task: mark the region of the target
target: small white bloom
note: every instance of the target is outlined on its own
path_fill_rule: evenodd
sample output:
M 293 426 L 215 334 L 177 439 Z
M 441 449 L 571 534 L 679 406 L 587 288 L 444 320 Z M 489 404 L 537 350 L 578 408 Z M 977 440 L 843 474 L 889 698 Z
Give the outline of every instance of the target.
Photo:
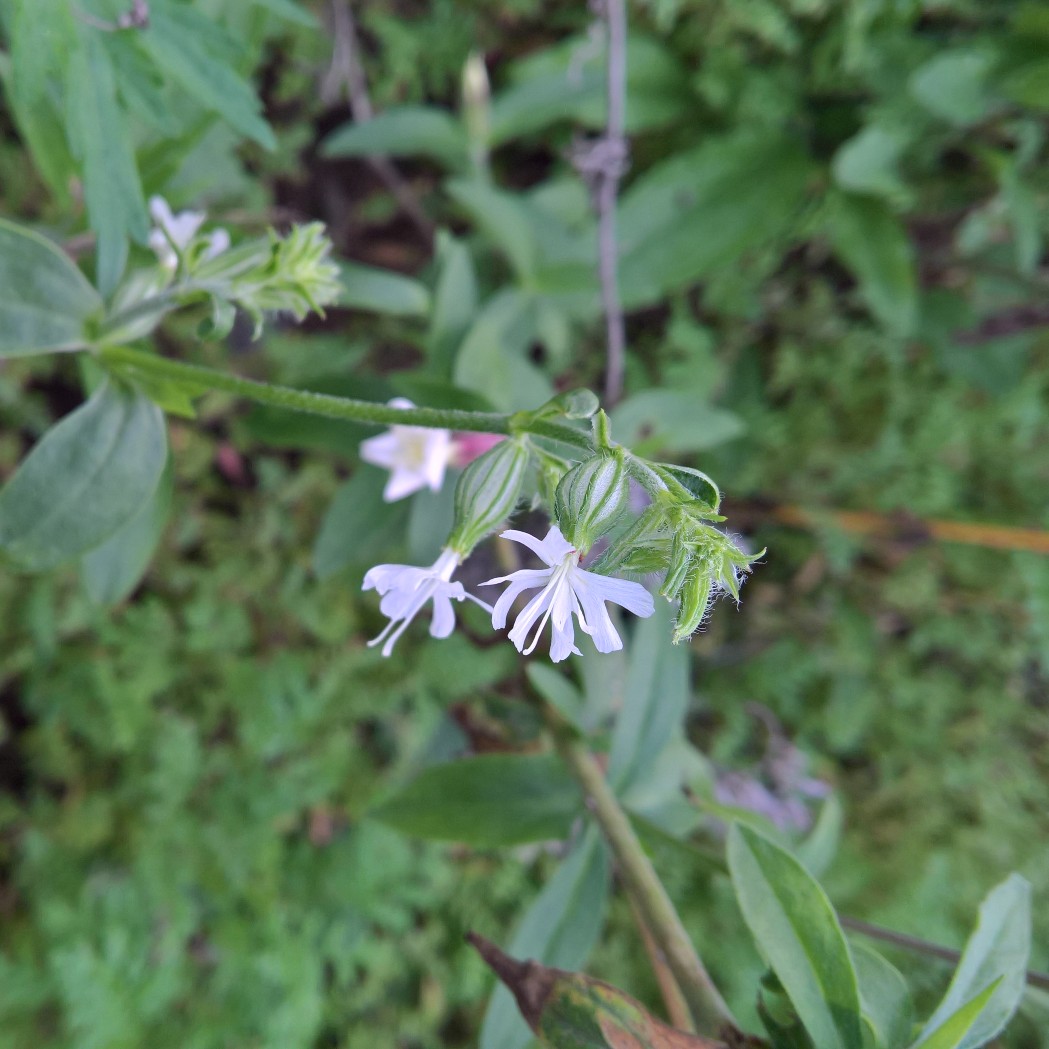
M 580 654 L 575 645 L 572 615 L 576 617 L 582 630 L 591 636 L 598 651 L 604 653 L 622 649 L 622 641 L 609 616 L 604 602 L 610 601 L 641 617 L 649 617 L 654 611 L 653 597 L 640 583 L 593 573 L 579 568 L 579 551 L 566 541 L 557 526 L 552 526 L 543 541 L 518 530 L 506 530 L 501 536 L 527 546 L 549 567 L 545 569 L 523 570 L 487 581 L 484 585 L 503 583 L 509 584 L 496 602 L 492 616 L 494 629 L 503 629 L 511 605 L 523 591 L 542 587 L 521 612 L 508 636 L 521 653 L 531 654 L 548 620 L 552 622 L 551 659 L 557 663 L 571 654 Z
M 205 212 L 185 211 L 174 214 L 165 199 L 154 195 L 149 202 L 149 209 L 155 225 L 149 236 L 149 244 L 163 268 L 174 271 L 178 264 L 178 252 L 185 250 L 196 235 L 206 218 Z M 231 239 L 225 229 L 217 229 L 209 235 L 207 248 L 203 259 L 212 259 L 229 248 Z
M 426 487 L 437 492 L 441 487 L 448 464 L 455 451 L 450 430 L 410 426 L 393 425 L 387 432 L 361 442 L 360 454 L 363 461 L 392 471 L 383 493 L 384 502 L 394 502 Z M 412 408 L 414 403 L 404 398 L 397 398 L 389 402 L 392 407 Z
M 380 611 L 391 620 L 381 633 L 368 643 L 369 647 L 383 643 L 382 654 L 385 658 L 390 655 L 397 640 L 428 601 L 433 600 L 433 612 L 430 633 L 434 638 L 444 638 L 450 635 L 456 623 L 451 601 L 470 599 L 490 613 L 492 608 L 466 592 L 461 583 L 451 581 L 451 576 L 461 560 L 455 550 L 445 549 L 435 563 L 429 567 L 389 564 L 376 565 L 365 574 L 362 590 L 376 589 L 381 596 Z

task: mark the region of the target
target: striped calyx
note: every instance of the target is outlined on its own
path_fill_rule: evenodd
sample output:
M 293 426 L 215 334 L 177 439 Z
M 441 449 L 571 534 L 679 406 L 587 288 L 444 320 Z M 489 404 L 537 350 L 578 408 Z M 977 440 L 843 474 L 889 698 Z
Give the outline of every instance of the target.
M 572 468 L 561 480 L 557 487 L 555 497 L 555 515 L 562 533 L 573 546 L 585 553 L 601 535 L 606 534 L 628 505 L 629 497 L 628 475 L 620 449 L 612 449 L 598 454 Z
M 483 539 L 498 528 L 513 512 L 517 504 L 530 457 L 527 438 L 509 438 L 500 442 L 467 466 L 457 483 L 454 502 L 455 519 L 452 532 L 447 545 L 464 557 Z

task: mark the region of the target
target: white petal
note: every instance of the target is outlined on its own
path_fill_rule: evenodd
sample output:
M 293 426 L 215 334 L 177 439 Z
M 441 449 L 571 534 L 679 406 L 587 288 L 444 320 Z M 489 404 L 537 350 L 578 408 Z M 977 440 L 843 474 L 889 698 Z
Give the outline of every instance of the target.
M 224 229 L 220 228 L 213 231 L 208 238 L 208 246 L 204 255 L 204 259 L 209 260 L 214 258 L 228 250 L 231 244 L 230 234 Z
M 651 594 L 639 582 L 578 570 L 573 575 L 573 585 L 579 593 L 580 585 L 603 601 L 610 601 L 623 607 L 637 616 L 645 619 L 654 612 L 654 602 Z
M 389 469 L 394 467 L 399 460 L 400 442 L 392 430 L 365 440 L 359 445 L 359 453 L 362 460 L 376 466 Z
M 526 590 L 546 585 L 552 570 L 521 570 L 508 577 L 503 577 L 487 581 L 480 585 L 489 585 L 504 582 L 510 583 L 506 589 L 499 597 L 492 612 L 493 629 L 502 629 L 505 625 L 508 612 L 511 606 L 518 596 Z
M 383 499 L 387 502 L 397 501 L 426 487 L 425 478 L 418 471 L 396 468 L 392 472 L 383 491 Z
M 545 551 L 544 558 L 549 558 L 549 563 L 554 564 L 562 562 L 566 557 L 575 552 L 575 548 L 565 539 L 559 528 L 555 525 L 551 525 L 546 537 L 542 541 L 542 545 Z
M 518 530 L 510 529 L 500 533 L 501 537 L 524 545 L 535 553 L 545 563 L 553 567 L 557 562 L 549 559 L 544 549 L 542 541 L 528 533 Z
M 604 602 L 587 592 L 577 592 L 582 611 L 579 617 L 581 628 L 591 636 L 598 651 L 602 653 L 606 653 L 622 649 L 623 643 L 612 622 Z
M 553 662 L 560 662 L 572 654 L 582 655 L 574 643 L 574 630 L 571 621 L 562 629 L 553 628 L 550 650 L 550 657 Z
M 433 602 L 433 615 L 429 632 L 432 637 L 440 639 L 447 637 L 452 633 L 455 625 L 455 618 L 451 601 L 445 592 L 434 593 Z
M 150 214 L 154 221 L 160 226 L 167 227 L 172 221 L 174 217 L 170 207 L 165 199 L 158 195 L 153 195 L 149 201 L 149 208 Z
M 547 587 L 534 596 L 521 612 L 508 636 L 520 652 L 527 654 L 534 648 L 542 626 L 536 632 L 534 636 L 529 643 L 528 633 L 537 620 L 548 610 L 553 595 L 551 587 Z

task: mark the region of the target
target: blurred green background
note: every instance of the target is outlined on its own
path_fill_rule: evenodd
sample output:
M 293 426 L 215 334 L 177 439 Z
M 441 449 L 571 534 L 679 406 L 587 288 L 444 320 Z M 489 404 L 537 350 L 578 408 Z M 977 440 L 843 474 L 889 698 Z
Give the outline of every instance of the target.
M 620 268 L 630 353 L 615 435 L 709 471 L 727 492 L 728 526 L 766 554 L 737 610 L 723 604 L 690 646 L 694 687 L 687 729 L 722 784 L 742 775 L 775 802 L 813 808 L 769 758 L 789 741 L 844 808 L 840 847 L 822 881 L 843 913 L 958 947 L 987 888 L 1017 869 L 1035 886 L 1035 969 L 1049 967 L 1049 559 L 1036 553 L 932 540 L 922 518 L 1049 529 L 1049 276 L 1045 267 L 1049 7 L 1012 0 L 637 0 L 632 4 L 628 86 L 632 163 L 622 191 Z M 0 573 L 0 1048 L 8 1049 L 472 1047 L 491 982 L 461 937 L 471 927 L 503 943 L 550 871 L 556 847 L 501 853 L 419 843 L 366 816 L 376 799 L 440 756 L 522 746 L 538 732 L 521 661 L 476 620 L 444 643 L 412 630 L 388 662 L 363 644 L 381 625 L 375 601 L 358 590 L 368 564 L 428 557 L 449 500 L 429 495 L 383 509 L 380 474 L 355 459 L 365 428 L 310 420 L 209 397 L 196 420 L 172 419 L 173 513 L 145 578 L 125 597 L 71 569 L 40 577 Z M 346 307 L 301 330 L 275 327 L 258 343 L 197 344 L 192 320 L 164 328 L 160 349 L 291 384 L 379 399 L 405 394 L 420 403 L 530 408 L 555 389 L 603 383 L 603 348 L 588 194 L 566 158 L 575 136 L 603 124 L 602 54 L 582 3 L 374 0 L 352 5 L 356 43 L 378 121 L 351 126 L 330 5 L 212 0 L 188 5 L 224 28 L 277 136 L 273 152 L 248 143 L 199 101 L 172 98 L 166 126 L 115 44 L 112 58 L 145 193 L 160 192 L 231 227 L 315 216 L 327 222 L 348 267 Z M 6 51 L 0 57 L 0 212 L 75 243 L 85 224 L 76 186 L 66 200 L 39 174 Z M 0 478 L 81 394 L 74 360 L 0 361 Z M 673 850 L 656 851 L 660 869 L 730 995 L 753 994 L 726 885 Z M 588 971 L 658 1001 L 621 900 Z M 1001 1046 L 1049 1046 L 1046 996 L 1033 992 Z M 485 56 L 492 98 L 463 104 L 459 78 L 471 52 Z M 835 508 L 886 514 L 888 535 L 870 539 L 841 526 Z M 902 953 L 893 959 L 938 991 L 949 969 Z M 367 158 L 393 153 L 408 211 Z M 810 527 L 783 524 L 782 506 L 804 507 Z M 14 2 L 0 7 L 9 49 Z M 101 18 L 122 7 L 84 4 Z

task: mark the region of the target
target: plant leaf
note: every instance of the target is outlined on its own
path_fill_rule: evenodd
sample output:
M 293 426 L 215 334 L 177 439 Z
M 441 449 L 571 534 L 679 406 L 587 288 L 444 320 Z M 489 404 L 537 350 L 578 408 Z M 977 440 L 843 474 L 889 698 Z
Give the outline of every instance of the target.
M 90 224 L 97 236 L 97 282 L 102 295 L 108 295 L 119 282 L 127 260 L 128 236 L 144 242 L 149 230 L 143 194 L 126 120 L 118 104 L 115 77 L 108 53 L 95 35 L 85 33 L 69 59 L 67 93 L 67 132 L 75 153 L 82 164 L 84 191 Z
M 133 517 L 100 545 L 86 554 L 81 563 L 81 576 L 89 597 L 95 604 L 108 607 L 119 603 L 134 590 L 147 568 L 167 523 L 173 488 L 173 469 L 169 458 L 157 488 Z
M 0 547 L 15 563 L 32 570 L 48 569 L 95 548 L 133 519 L 154 493 L 163 472 L 167 456 L 166 431 L 162 412 L 144 395 L 106 380 L 86 403 L 61 420 L 38 443 L 0 493 Z
M 981 904 L 976 928 L 969 939 L 950 985 L 942 1001 L 923 1029 L 922 1036 L 926 1037 L 993 983 L 996 989 L 958 1045 L 960 1049 L 970 1049 L 984 1044 L 1002 1030 L 1015 1011 L 1024 992 L 1031 936 L 1030 884 L 1018 874 L 1012 874 L 990 892 Z
M 835 250 L 857 278 L 861 294 L 874 315 L 891 333 L 903 337 L 912 333 L 917 321 L 917 282 L 913 251 L 903 226 L 885 204 L 873 198 L 838 193 L 831 206 L 829 231 Z
M 547 883 L 520 920 L 509 948 L 514 955 L 573 970 L 583 964 L 597 940 L 603 925 L 610 887 L 610 867 L 607 849 L 595 828 L 591 827 Z M 506 986 L 500 984 L 492 995 L 481 1029 L 479 1049 L 522 1049 L 532 1041 L 532 1035 L 521 1016 L 511 993 Z
M 746 923 L 816 1045 L 823 1049 L 862 1049 L 861 1010 L 857 979 L 848 947 L 830 901 L 820 886 L 793 855 L 750 828 L 734 823 L 728 838 L 728 861 L 733 884 Z
M 427 768 L 413 781 L 378 806 L 371 815 L 405 833 L 432 840 L 453 841 L 483 847 L 496 847 L 565 837 L 581 808 L 580 792 L 560 761 L 553 755 L 494 754 L 463 759 Z
M 901 973 L 880 954 L 865 944 L 852 944 L 852 956 L 858 977 L 864 1022 L 870 1030 L 879 1049 L 896 1049 L 906 1043 L 912 1031 L 913 1008 L 907 983 Z
M 239 133 L 268 149 L 275 149 L 276 143 L 272 130 L 260 113 L 260 103 L 253 89 L 232 68 L 209 51 L 204 41 L 220 32 L 218 26 L 183 4 L 167 4 L 151 6 L 150 25 L 136 36 L 158 66 L 205 109 L 218 115 Z
M 82 349 L 90 343 L 85 328 L 88 320 L 102 312 L 103 302 L 75 264 L 51 242 L 33 232 L 0 219 L 0 357 Z
M 985 1045 L 985 1040 L 971 1041 L 970 1036 L 986 1007 L 1001 983 L 1000 979 L 987 987 L 974 998 L 964 1004 L 944 1020 L 939 1027 L 913 1045 L 912 1049 L 962 1049 L 967 1045 Z
M 339 306 L 356 308 L 397 316 L 426 316 L 430 306 L 430 295 L 425 286 L 410 278 L 394 272 L 353 262 L 341 262 L 339 267 L 343 290 L 339 300 Z
M 326 138 L 321 148 L 322 155 L 328 157 L 369 156 L 383 155 L 396 156 L 428 156 L 452 171 L 462 170 L 468 163 L 469 149 L 465 131 L 456 120 L 441 109 L 421 106 L 401 106 L 378 114 L 366 121 L 349 123 L 338 128 Z

